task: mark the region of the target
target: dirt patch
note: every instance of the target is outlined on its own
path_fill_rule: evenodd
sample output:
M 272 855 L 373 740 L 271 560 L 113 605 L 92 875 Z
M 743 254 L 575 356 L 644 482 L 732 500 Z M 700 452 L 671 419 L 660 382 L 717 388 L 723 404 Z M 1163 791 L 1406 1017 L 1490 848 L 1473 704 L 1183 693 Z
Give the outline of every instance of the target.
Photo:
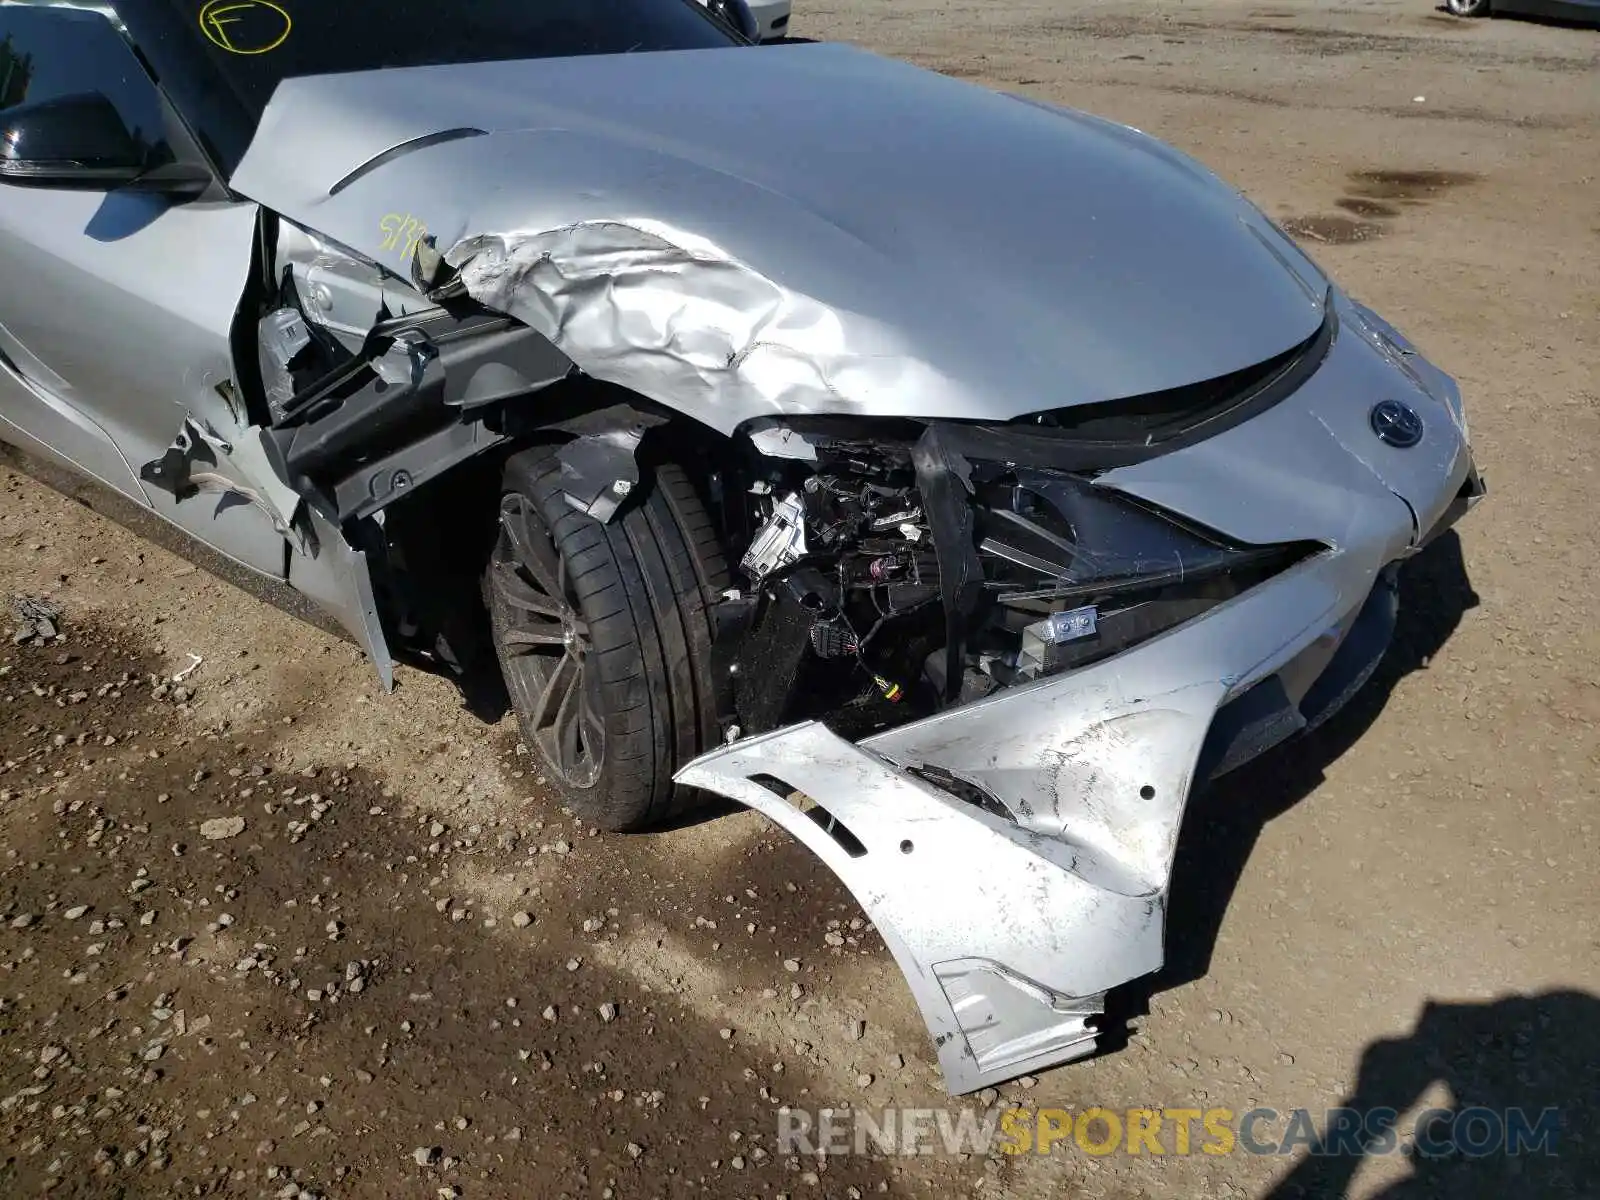
M 1428 169 L 1361 169 L 1348 173 L 1348 194 L 1335 199 L 1334 205 L 1350 216 L 1339 214 L 1292 217 L 1282 223 L 1284 228 L 1296 237 L 1315 243 L 1341 245 L 1370 241 L 1387 233 L 1387 223 L 1400 216 L 1404 208 L 1426 204 L 1444 191 L 1476 182 L 1481 177 L 1471 172 Z
M 1359 220 L 1341 215 L 1320 215 L 1288 218 L 1281 222 L 1282 227 L 1293 237 L 1314 243 L 1340 245 L 1369 241 L 1382 236 L 1385 231 L 1384 226 L 1376 222 Z
M 0 784 L 6 851 L 0 871 L 0 973 L 4 986 L 0 1179 L 7 1194 L 200 1194 L 233 1187 L 260 1194 L 293 1183 L 318 1195 L 389 1197 L 453 1188 L 497 1193 L 630 1191 L 667 1177 L 713 1191 L 804 1173 L 773 1153 L 771 1112 L 779 1101 L 824 1093 L 810 1073 L 811 1044 L 780 1055 L 710 1022 L 671 987 L 646 987 L 595 950 L 641 921 L 741 943 L 733 987 L 786 980 L 772 1007 L 799 1010 L 805 987 L 826 987 L 829 972 L 784 975 L 792 937 L 846 930 L 851 954 L 882 952 L 846 894 L 777 838 L 706 883 L 679 906 L 618 882 L 628 842 L 592 838 L 570 821 L 457 827 L 441 816 L 396 819 L 414 807 L 355 762 L 298 760 L 276 743 L 292 705 L 261 710 L 247 723 L 207 723 L 135 634 L 74 623 L 62 642 L 0 650 Z M 828 1188 L 880 1191 L 887 1168 L 856 1158 L 821 1165 Z M 464 886 L 472 876 L 507 879 L 502 889 Z M 768 898 L 749 881 L 789 879 Z
M 1370 169 L 1350 172 L 1349 177 L 1351 192 L 1360 197 L 1381 200 L 1416 201 L 1430 198 L 1444 191 L 1476 182 L 1481 176 L 1473 172 L 1430 169 Z
M 1380 201 L 1359 196 L 1345 196 L 1337 199 L 1334 204 L 1339 208 L 1358 217 L 1367 218 L 1391 218 L 1399 215 L 1400 209 L 1392 205 Z

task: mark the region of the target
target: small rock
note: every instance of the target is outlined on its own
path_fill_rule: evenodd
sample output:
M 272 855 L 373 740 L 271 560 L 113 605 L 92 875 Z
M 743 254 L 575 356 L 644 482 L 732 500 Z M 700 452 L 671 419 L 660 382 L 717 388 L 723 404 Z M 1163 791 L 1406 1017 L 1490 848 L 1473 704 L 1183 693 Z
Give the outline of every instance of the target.
M 439 1162 L 443 1150 L 439 1147 L 417 1147 L 412 1153 L 413 1160 L 420 1166 L 432 1166 Z
M 719 1030 L 719 1035 L 721 1039 L 726 1041 L 732 1039 L 734 1032 L 732 1028 L 724 1027 Z
M 631 1159 L 637 1160 L 643 1155 L 644 1149 L 640 1144 L 632 1142 L 627 1143 L 626 1150 Z
M 10 923 L 11 928 L 20 930 L 29 928 L 36 922 L 37 918 L 34 914 L 22 914 L 13 918 Z
M 617 1014 L 617 1009 L 615 1005 L 610 1003 L 603 1003 L 598 1010 L 600 1018 L 603 1022 L 609 1023 L 614 1020 Z
M 797 973 L 801 968 L 801 964 L 798 959 L 790 958 L 784 960 L 783 965 L 786 972 L 793 973 Z
M 851 1040 L 857 1041 L 861 1040 L 864 1036 L 866 1025 L 864 1020 L 857 1019 L 850 1024 L 848 1031 L 848 1035 Z
M 874 1077 L 872 1074 L 863 1072 L 857 1076 L 856 1081 L 857 1085 L 864 1089 L 870 1087 L 874 1081 Z
M 520 911 L 511 916 L 512 924 L 517 928 L 525 928 L 532 924 L 533 920 L 532 914 L 526 911 Z
M 214 818 L 202 822 L 200 826 L 200 836 L 207 840 L 225 840 L 236 836 L 244 831 L 246 824 L 245 817 L 234 817 Z
M 73 921 L 78 920 L 89 911 L 89 906 L 85 905 L 76 905 L 64 911 L 63 915 L 66 920 Z
M 543 1011 L 542 1015 L 544 1019 L 551 1022 L 555 1022 L 558 1018 L 558 1009 L 553 1005 L 549 1005 Z

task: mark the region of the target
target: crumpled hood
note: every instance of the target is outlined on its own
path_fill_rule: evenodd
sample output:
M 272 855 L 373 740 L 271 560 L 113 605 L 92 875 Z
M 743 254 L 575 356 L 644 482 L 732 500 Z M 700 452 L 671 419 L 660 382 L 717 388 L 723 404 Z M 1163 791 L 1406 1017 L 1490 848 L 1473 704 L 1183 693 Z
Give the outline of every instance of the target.
M 1309 337 L 1321 323 L 1326 280 L 1260 213 L 1191 160 L 1126 127 L 994 92 L 841 45 L 812 45 L 471 64 L 289 79 L 279 87 L 231 184 L 236 191 L 404 275 L 424 230 L 458 267 L 473 296 L 542 330 L 589 373 L 632 387 L 727 431 L 753 416 L 808 412 L 990 419 L 1150 392 L 1220 376 L 1277 355 Z

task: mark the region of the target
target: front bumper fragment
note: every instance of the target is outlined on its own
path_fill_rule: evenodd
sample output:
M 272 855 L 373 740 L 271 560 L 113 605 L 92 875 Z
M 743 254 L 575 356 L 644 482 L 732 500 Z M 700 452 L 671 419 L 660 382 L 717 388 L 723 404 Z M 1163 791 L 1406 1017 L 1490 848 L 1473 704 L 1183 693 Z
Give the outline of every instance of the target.
M 1178 832 L 1192 787 L 1330 714 L 1329 682 L 1340 704 L 1370 672 L 1393 627 L 1393 572 L 1332 551 L 1306 561 L 1196 620 L 1095 666 L 999 692 L 988 699 L 851 744 L 814 722 L 737 742 L 701 756 L 679 772 L 678 782 L 722 794 L 764 814 L 809 847 L 848 887 L 896 957 L 933 1038 L 948 1088 L 957 1095 L 1091 1053 L 1106 992 L 1161 967 L 1168 888 Z M 1288 708 L 1240 734 L 1229 720 L 1269 693 Z
M 1394 628 L 1395 564 L 1415 553 L 1481 498 L 1454 383 L 1413 352 L 1401 371 L 1384 347 L 1354 336 L 1338 338 L 1320 370 L 1296 394 L 1241 425 L 1158 458 L 1110 471 L 1096 481 L 1250 545 L 1317 541 L 1328 548 L 1190 621 L 1093 665 L 999 691 L 986 699 L 850 744 L 818 724 L 799 725 L 716 749 L 685 766 L 676 778 L 754 807 L 801 839 L 840 876 L 892 949 L 934 1039 L 948 1087 L 959 1094 L 1091 1052 L 1105 993 L 1162 966 L 1168 888 L 1179 829 L 1192 788 L 1336 712 L 1371 674 Z M 1398 451 L 1377 441 L 1366 421 L 1379 398 L 1402 398 L 1421 415 L 1426 434 L 1415 447 Z M 1336 296 L 1343 318 L 1359 316 L 1348 300 Z

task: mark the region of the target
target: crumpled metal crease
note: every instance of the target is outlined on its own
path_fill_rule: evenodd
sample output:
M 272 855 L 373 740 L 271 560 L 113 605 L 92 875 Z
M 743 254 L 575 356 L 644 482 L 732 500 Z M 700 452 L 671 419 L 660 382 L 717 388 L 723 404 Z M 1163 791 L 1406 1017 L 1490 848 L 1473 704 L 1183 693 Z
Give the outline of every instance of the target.
M 661 400 L 715 427 L 730 428 L 729 415 L 794 410 L 852 412 L 892 395 L 947 392 L 954 385 L 913 355 L 893 332 L 857 314 L 843 314 L 766 276 L 705 239 L 649 219 L 587 221 L 552 230 L 478 234 L 458 240 L 443 256 L 469 295 L 484 306 L 517 318 L 548 338 L 591 376 Z

